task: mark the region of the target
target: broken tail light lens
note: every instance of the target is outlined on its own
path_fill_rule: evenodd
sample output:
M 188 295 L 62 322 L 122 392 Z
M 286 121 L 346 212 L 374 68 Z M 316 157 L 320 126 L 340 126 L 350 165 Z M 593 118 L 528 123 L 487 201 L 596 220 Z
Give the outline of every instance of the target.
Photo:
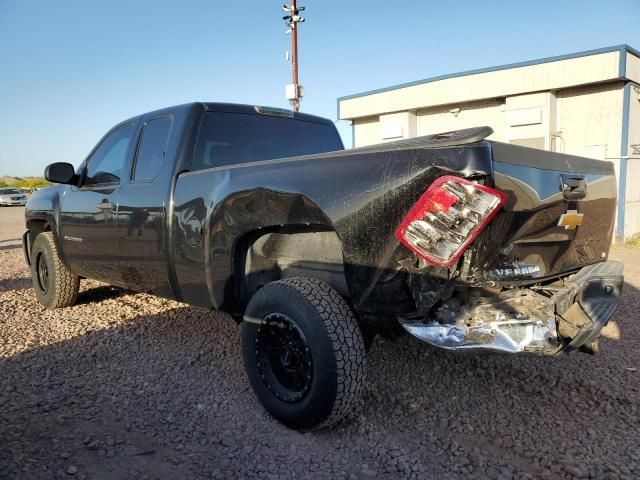
M 395 233 L 398 240 L 422 258 L 435 265 L 449 267 L 462 255 L 468 246 L 478 235 L 499 210 L 506 200 L 505 194 L 483 185 L 479 185 L 458 177 L 450 176 L 443 176 L 434 181 L 407 214 Z

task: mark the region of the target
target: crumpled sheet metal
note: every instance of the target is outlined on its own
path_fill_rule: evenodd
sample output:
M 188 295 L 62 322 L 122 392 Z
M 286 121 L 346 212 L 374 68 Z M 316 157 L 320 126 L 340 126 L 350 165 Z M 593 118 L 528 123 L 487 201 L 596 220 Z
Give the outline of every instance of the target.
M 511 290 L 492 299 L 486 303 L 480 303 L 473 307 L 464 309 L 453 319 L 454 323 L 422 322 L 411 320 L 400 320 L 403 327 L 414 336 L 435 346 L 450 350 L 460 350 L 508 353 L 527 353 L 541 355 L 553 355 L 558 349 L 558 342 L 554 308 L 554 304 L 550 299 L 529 290 Z

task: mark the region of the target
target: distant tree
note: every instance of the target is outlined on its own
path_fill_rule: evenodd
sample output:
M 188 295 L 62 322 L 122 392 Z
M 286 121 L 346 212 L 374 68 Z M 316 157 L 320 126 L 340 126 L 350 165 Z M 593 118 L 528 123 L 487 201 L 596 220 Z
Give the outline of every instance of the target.
M 51 183 L 42 178 L 31 178 L 27 179 L 22 179 L 11 185 L 18 188 L 24 188 L 29 189 L 43 187 L 51 185 Z
M 0 188 L 5 187 L 9 186 L 4 182 L 5 181 L 0 180 Z

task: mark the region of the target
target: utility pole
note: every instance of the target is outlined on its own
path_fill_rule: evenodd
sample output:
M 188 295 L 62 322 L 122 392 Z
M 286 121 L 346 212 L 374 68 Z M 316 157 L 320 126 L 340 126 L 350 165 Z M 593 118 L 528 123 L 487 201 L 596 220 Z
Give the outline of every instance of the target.
M 298 14 L 306 9 L 303 7 L 297 7 L 297 0 L 291 0 L 292 3 L 283 5 L 283 11 L 288 13 L 282 18 L 289 29 L 286 33 L 291 35 L 291 48 L 292 80 L 292 84 L 286 85 L 285 90 L 285 94 L 292 106 L 294 111 L 299 111 L 300 101 L 304 94 L 304 88 L 299 84 L 298 73 L 298 56 L 297 35 L 298 23 L 302 23 L 306 20 Z M 287 51 L 287 60 L 289 59 Z

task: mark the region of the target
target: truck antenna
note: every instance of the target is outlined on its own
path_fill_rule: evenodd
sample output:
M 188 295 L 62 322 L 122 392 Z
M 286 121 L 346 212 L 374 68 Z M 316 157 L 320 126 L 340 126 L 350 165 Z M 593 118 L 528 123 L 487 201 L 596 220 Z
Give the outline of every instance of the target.
M 294 111 L 299 111 L 300 101 L 304 94 L 304 90 L 298 79 L 298 57 L 297 34 L 297 29 L 298 23 L 304 22 L 306 19 L 300 16 L 300 12 L 304 11 L 305 7 L 301 6 L 297 7 L 297 0 L 289 0 L 292 2 L 288 5 L 284 3 L 283 7 L 283 11 L 287 13 L 283 18 L 288 28 L 286 33 L 291 35 L 291 45 L 292 83 L 285 86 L 285 96 L 292 106 Z

